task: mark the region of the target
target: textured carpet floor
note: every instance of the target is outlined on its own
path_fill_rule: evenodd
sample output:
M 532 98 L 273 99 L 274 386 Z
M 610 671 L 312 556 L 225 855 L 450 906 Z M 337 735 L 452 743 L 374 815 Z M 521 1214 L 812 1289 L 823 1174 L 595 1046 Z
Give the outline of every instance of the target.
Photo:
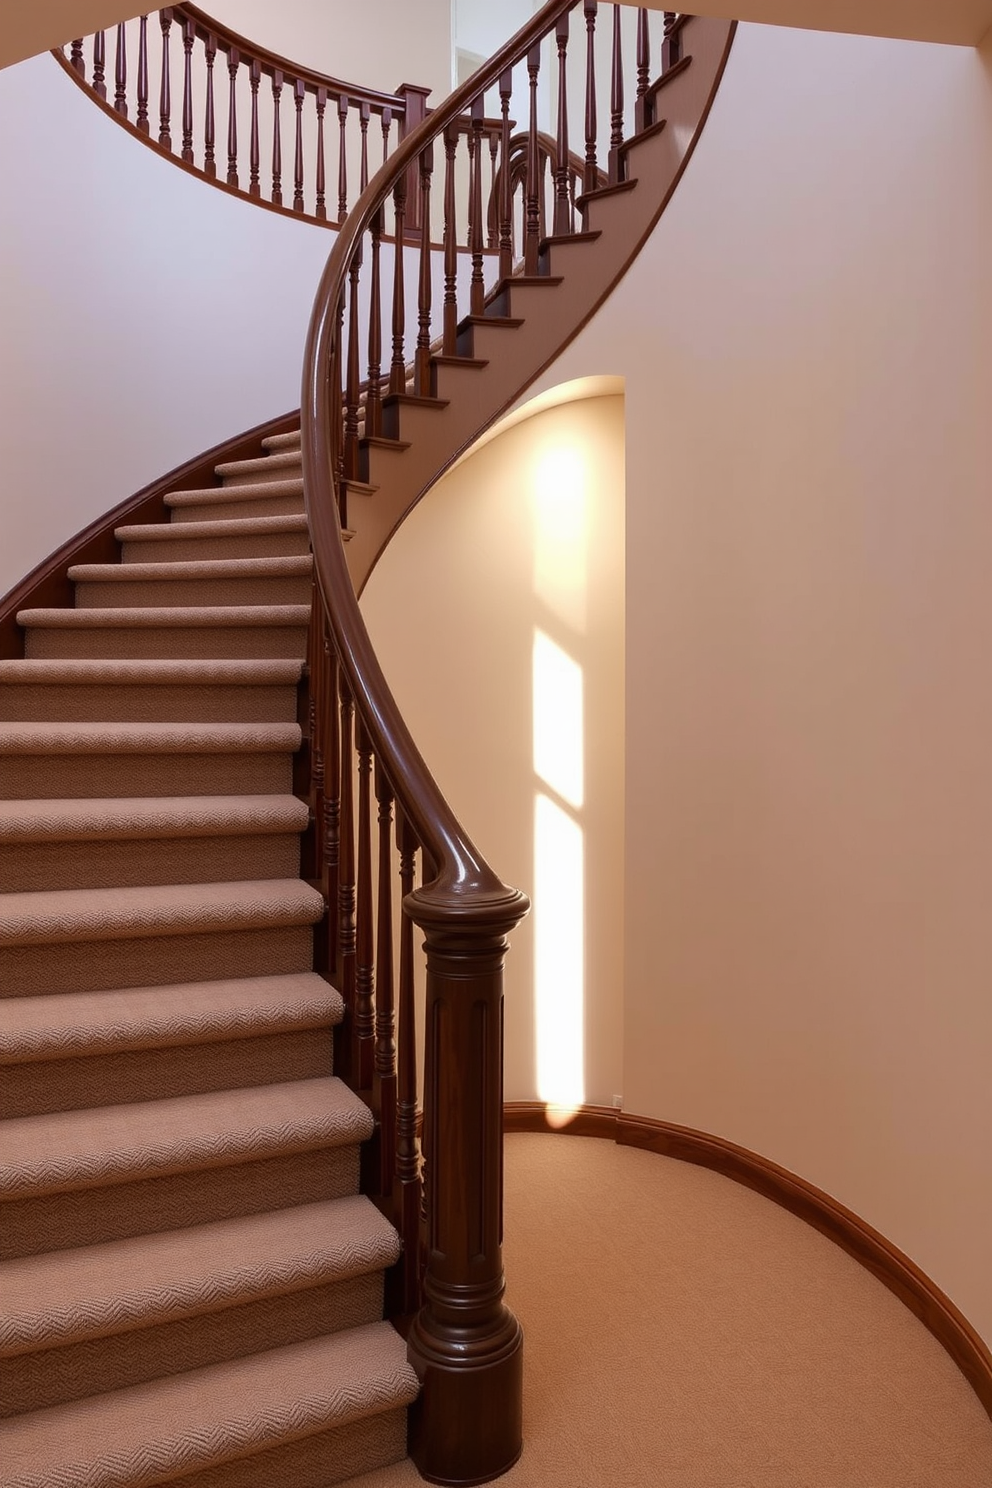
M 508 1297 L 525 1330 L 525 1445 L 523 1459 L 500 1482 L 508 1488 L 864 1488 L 988 1488 L 992 1483 L 992 1425 L 968 1385 L 939 1344 L 885 1288 L 838 1248 L 785 1211 L 723 1177 L 690 1165 L 600 1141 L 562 1136 L 515 1135 L 507 1138 L 505 1245 Z M 409 1461 L 357 1478 L 351 1488 L 402 1488 L 420 1481 Z

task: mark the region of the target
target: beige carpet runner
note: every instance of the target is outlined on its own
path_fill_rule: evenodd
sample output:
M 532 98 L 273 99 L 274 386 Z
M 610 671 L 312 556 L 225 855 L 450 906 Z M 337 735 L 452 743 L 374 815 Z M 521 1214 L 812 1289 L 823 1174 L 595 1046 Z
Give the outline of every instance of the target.
M 339 994 L 312 971 L 312 935 L 324 904 L 298 874 L 307 807 L 292 795 L 292 757 L 301 741 L 296 712 L 310 604 L 311 564 L 303 505 L 298 434 L 269 439 L 265 458 L 219 467 L 217 488 L 170 495 L 171 522 L 118 528 L 123 562 L 75 567 L 76 609 L 23 611 L 26 659 L 0 663 L 0 1484 L 0 1488 L 132 1488 L 175 1483 L 190 1488 L 321 1488 L 404 1456 L 407 1406 L 418 1388 L 400 1337 L 382 1319 L 383 1272 L 399 1256 L 398 1236 L 358 1189 L 359 1146 L 373 1131 L 370 1111 L 332 1074 L 332 1030 L 344 1013 Z

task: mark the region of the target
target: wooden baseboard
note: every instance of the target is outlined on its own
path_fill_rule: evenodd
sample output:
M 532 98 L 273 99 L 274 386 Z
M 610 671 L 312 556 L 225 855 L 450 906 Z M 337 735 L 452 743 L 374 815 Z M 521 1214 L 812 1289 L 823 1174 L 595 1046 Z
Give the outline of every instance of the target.
M 681 1126 L 604 1107 L 584 1106 L 564 1125 L 549 1120 L 544 1103 L 512 1102 L 504 1106 L 505 1132 L 549 1132 L 606 1139 L 712 1169 L 776 1202 L 832 1240 L 880 1280 L 922 1322 L 952 1358 L 969 1383 L 992 1420 L 992 1353 L 956 1306 L 929 1277 L 892 1243 L 847 1207 L 812 1184 L 767 1159 L 729 1141 Z

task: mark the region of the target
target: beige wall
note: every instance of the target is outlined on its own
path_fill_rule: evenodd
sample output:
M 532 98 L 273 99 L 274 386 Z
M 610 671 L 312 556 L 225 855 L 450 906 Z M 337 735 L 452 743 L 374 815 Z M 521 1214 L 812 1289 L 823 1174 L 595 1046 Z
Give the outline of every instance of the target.
M 364 590 L 362 608 L 390 684 L 439 783 L 468 831 L 504 879 L 534 896 L 534 912 L 514 934 L 507 969 L 507 1099 L 534 1099 L 538 1094 L 534 960 L 535 934 L 549 927 L 555 909 L 535 889 L 535 799 L 540 792 L 551 800 L 582 835 L 585 861 L 585 1007 L 580 1099 L 607 1104 L 620 1092 L 623 986 L 623 399 L 615 395 L 575 401 L 540 413 L 499 436 L 458 466 L 430 492 L 395 536 Z M 532 726 L 532 656 L 536 628 L 583 670 L 584 796 L 577 808 L 535 772 Z M 571 1006 L 577 985 L 539 984 L 543 1010 L 560 993 Z
M 658 232 L 608 304 L 546 380 L 600 371 L 624 374 L 627 388 L 627 909 L 624 1105 L 721 1135 L 776 1160 L 837 1196 L 910 1254 L 992 1341 L 992 689 L 988 656 L 992 631 L 992 277 L 992 47 L 982 52 L 742 27 L 707 130 Z

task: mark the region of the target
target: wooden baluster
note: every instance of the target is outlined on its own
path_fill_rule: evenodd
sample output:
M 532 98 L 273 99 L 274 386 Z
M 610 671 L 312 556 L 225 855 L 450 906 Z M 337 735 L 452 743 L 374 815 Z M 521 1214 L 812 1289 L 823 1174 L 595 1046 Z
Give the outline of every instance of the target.
M 237 89 L 237 80 L 240 61 L 240 54 L 237 48 L 232 47 L 228 55 L 229 91 L 228 122 L 228 141 L 227 145 L 228 155 L 227 184 L 235 187 L 239 186 L 238 165 Z
M 345 1067 L 339 1073 L 350 1083 L 357 1073 L 354 1062 L 356 1004 L 355 1000 L 356 968 L 354 799 L 354 706 L 352 698 L 342 676 L 340 683 L 340 845 L 338 893 L 340 991 L 345 1005 L 345 1026 L 347 1030 L 344 1053 Z
M 650 79 L 650 47 L 649 12 L 647 8 L 641 7 L 638 11 L 636 43 L 636 63 L 637 77 L 634 133 L 639 133 L 645 129 L 651 121 L 649 117 L 647 96 Z
M 349 273 L 349 316 L 345 404 L 344 449 L 345 458 L 344 473 L 347 480 L 357 479 L 359 460 L 359 416 L 361 397 L 361 382 L 359 344 L 360 330 L 359 305 L 359 283 L 362 260 L 362 245 L 360 240 L 352 257 Z
M 667 71 L 681 59 L 681 31 L 677 28 L 678 12 L 665 10 L 664 15 L 664 27 L 662 51 L 662 71 Z
M 487 249 L 496 251 L 499 241 L 499 221 L 498 204 L 496 196 L 497 176 L 497 166 L 500 144 L 500 133 L 491 130 L 488 135 L 489 143 L 490 166 L 489 205 L 486 216 L 487 222 Z
M 323 839 L 328 911 L 327 924 L 327 967 L 330 974 L 337 971 L 339 956 L 339 932 L 338 899 L 340 868 L 340 743 L 338 727 L 338 661 L 333 649 L 325 620 L 322 615 L 321 630 L 323 638 L 325 685 L 322 711 L 324 750 L 324 818 Z
M 162 34 L 162 48 L 160 94 L 160 125 L 158 139 L 159 145 L 171 152 L 172 147 L 171 126 L 171 81 L 169 47 L 173 15 L 171 7 L 160 10 L 160 22 Z
M 557 166 L 555 174 L 555 202 L 553 220 L 553 232 L 557 235 L 565 235 L 571 231 L 571 218 L 569 196 L 569 148 L 567 94 L 567 49 L 569 34 L 569 12 L 558 17 L 556 25 L 556 39 L 558 58 L 557 158 Z
M 526 275 L 536 275 L 538 271 L 538 255 L 540 235 L 540 163 L 538 143 L 537 91 L 540 66 L 540 44 L 535 44 L 528 52 L 527 65 L 529 80 L 529 121 L 527 155 L 524 237 L 524 262 Z
M 338 99 L 337 110 L 339 125 L 338 195 L 337 209 L 339 222 L 344 222 L 348 210 L 347 197 L 347 166 L 346 129 L 350 104 L 347 96 L 341 95 Z
M 414 983 L 414 925 L 405 911 L 401 917 L 399 965 L 396 1154 L 395 1176 L 393 1190 L 395 1223 L 403 1241 L 403 1253 L 401 1257 L 399 1295 L 393 1299 L 396 1312 L 412 1313 L 420 1303 L 421 1278 L 420 1216 L 421 1212 L 421 1162 L 417 1131 L 418 1117 L 417 1067 Z M 397 811 L 397 836 L 400 858 L 400 891 L 402 901 L 413 891 L 417 843 L 409 822 Z
M 375 776 L 375 790 L 378 807 L 378 865 L 374 1069 L 372 1106 L 379 1123 L 379 1165 L 377 1189 L 381 1195 L 391 1194 L 396 1157 L 396 1021 L 394 995 L 392 871 L 392 819 L 393 797 L 390 785 L 377 760 Z
M 274 69 L 272 76 L 273 118 L 272 168 L 272 182 L 271 201 L 276 205 L 282 205 L 282 162 L 281 117 L 280 113 L 281 97 L 284 81 L 284 75 L 280 69 Z
M 598 5 L 597 0 L 584 0 L 584 12 L 587 36 L 585 112 L 585 163 L 583 179 L 583 191 L 590 192 L 597 188 L 599 175 L 597 151 L 597 135 L 598 131 L 596 85 L 595 46 L 595 35 Z
M 258 97 L 262 73 L 260 60 L 251 59 L 248 70 L 251 100 L 250 121 L 249 178 L 249 194 L 254 197 L 261 197 L 260 177 L 260 142 Z
M 78 38 L 71 41 L 70 58 L 70 65 L 81 77 L 85 78 L 84 38 Z
M 304 194 L 303 189 L 304 179 L 303 128 L 302 114 L 305 97 L 305 82 L 301 79 L 295 79 L 293 90 L 296 114 L 295 129 L 294 178 L 294 190 L 293 207 L 294 211 L 302 213 L 304 209 Z
M 382 427 L 382 409 L 381 366 L 382 344 L 380 247 L 384 224 L 384 214 L 381 206 L 374 214 L 370 223 L 371 249 L 368 360 L 368 373 L 365 412 L 365 435 L 372 437 L 380 436 Z
M 217 37 L 208 33 L 205 43 L 206 77 L 204 145 L 204 172 L 209 179 L 216 179 L 216 158 L 215 154 L 216 130 L 214 71 L 217 49 Z
M 139 26 L 139 47 L 136 126 L 141 133 L 148 135 L 150 131 L 148 114 L 149 94 L 148 50 L 147 35 L 147 15 L 141 15 Z
M 483 198 L 482 187 L 484 145 L 484 95 L 479 95 L 472 103 L 470 111 L 472 135 L 470 193 L 471 191 L 470 242 L 471 255 L 470 314 L 482 316 L 485 309 L 485 290 L 483 270 L 483 256 L 484 234 L 482 203 Z
M 430 198 L 434 156 L 433 143 L 426 145 L 419 158 L 419 173 L 421 208 L 421 238 L 418 298 L 418 332 L 415 359 L 415 394 L 421 397 L 429 397 L 431 393 L 431 342 L 432 272 L 430 226 Z
M 326 220 L 326 177 L 324 124 L 327 99 L 327 88 L 320 85 L 316 91 L 317 141 L 316 172 L 316 203 L 315 214 L 319 220 Z
M 314 854 L 317 878 L 325 895 L 327 887 L 326 877 L 324 728 L 327 703 L 327 662 L 324 646 L 324 620 L 323 603 L 318 584 L 314 580 L 311 593 L 311 614 L 308 635 L 309 707 L 310 798 L 313 821 Z M 327 971 L 326 962 L 322 956 L 320 970 Z M 314 950 L 320 947 L 319 937 Z
M 186 19 L 183 23 L 184 68 L 182 121 L 183 135 L 181 157 L 185 163 L 193 163 L 194 158 L 193 145 L 192 53 L 195 36 L 195 27 L 192 20 Z
M 499 278 L 508 278 L 512 273 L 513 264 L 512 209 L 513 185 L 510 157 L 510 127 L 509 110 L 512 93 L 512 69 L 507 68 L 501 75 L 499 82 L 501 110 L 500 150 L 501 158 L 501 177 L 499 247 Z
M 457 304 L 457 279 L 458 263 L 455 170 L 459 131 L 457 122 L 452 122 L 444 130 L 445 170 L 443 213 L 444 278 L 443 331 L 442 351 L 445 356 L 455 355 L 457 350 L 458 309 Z
M 127 89 L 126 30 L 126 26 L 122 23 L 117 25 L 115 68 L 115 96 L 114 107 L 116 112 L 124 118 L 128 118 Z
M 391 106 L 387 106 L 383 108 L 381 119 L 382 147 L 382 161 L 384 164 L 388 157 L 389 149 L 389 137 L 391 129 L 393 115 Z
M 623 158 L 620 151 L 623 141 L 624 81 L 621 27 L 621 10 L 619 5 L 613 5 L 613 33 L 611 79 L 611 133 L 609 159 L 609 179 L 612 184 L 623 180 Z
M 405 232 L 406 200 L 406 172 L 394 185 L 394 232 L 395 236 L 392 329 L 392 354 L 389 389 L 390 394 L 402 394 L 405 390 L 405 354 L 404 350 L 405 328 L 404 263 L 403 245 Z
M 358 759 L 358 849 L 356 923 L 356 969 L 355 1062 L 352 1080 L 354 1088 L 370 1092 L 373 1084 L 375 1047 L 374 964 L 374 944 L 371 831 L 372 811 L 371 799 L 372 751 L 364 726 L 359 724 L 357 737 Z
M 105 100 L 107 95 L 105 80 L 105 32 L 101 30 L 95 33 L 93 48 L 93 64 L 92 87 L 98 97 Z
M 369 176 L 368 155 L 368 133 L 371 110 L 370 105 L 367 101 L 362 101 L 359 106 L 360 132 L 361 139 L 360 162 L 360 192 L 363 192 L 368 183 Z

